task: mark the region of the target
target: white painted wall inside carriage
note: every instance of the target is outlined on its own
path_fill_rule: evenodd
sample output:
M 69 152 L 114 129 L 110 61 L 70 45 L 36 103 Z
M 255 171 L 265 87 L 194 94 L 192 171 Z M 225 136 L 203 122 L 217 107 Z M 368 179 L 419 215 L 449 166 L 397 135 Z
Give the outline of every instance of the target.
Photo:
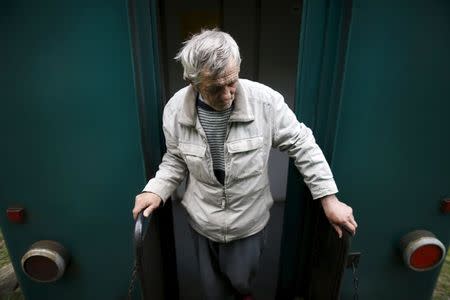
M 241 68 L 241 77 L 259 81 L 273 88 L 281 93 L 290 107 L 294 107 L 301 11 L 299 9 L 299 1 L 285 0 L 274 1 L 262 0 L 248 0 L 242 1 L 232 0 L 222 1 L 198 0 L 188 2 L 172 0 L 161 1 L 163 14 L 161 18 L 162 26 L 164 66 L 166 80 L 165 84 L 167 99 L 186 84 L 182 78 L 182 67 L 172 59 L 177 53 L 184 38 L 183 18 L 198 14 L 215 14 L 223 17 L 223 29 L 231 34 L 239 44 L 243 61 Z M 277 280 L 280 243 L 287 178 L 288 158 L 286 154 L 273 149 L 269 163 L 269 173 L 272 193 L 275 199 L 280 204 L 275 205 L 271 212 L 272 216 L 269 226 L 267 247 L 263 256 L 260 272 L 256 279 L 255 286 L 261 292 L 257 293 L 258 299 L 274 299 Z M 179 279 L 180 299 L 200 299 L 197 268 L 190 233 L 183 210 L 179 203 L 175 202 L 173 211 L 178 274 Z

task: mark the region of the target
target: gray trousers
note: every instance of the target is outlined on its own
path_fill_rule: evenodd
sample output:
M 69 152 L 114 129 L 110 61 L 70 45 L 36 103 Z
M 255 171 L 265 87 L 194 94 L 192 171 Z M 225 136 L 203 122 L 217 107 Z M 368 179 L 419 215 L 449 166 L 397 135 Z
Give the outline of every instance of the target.
M 260 260 L 266 241 L 266 228 L 256 234 L 245 238 L 232 241 L 228 243 L 224 243 L 214 242 L 201 235 L 191 228 L 193 235 L 193 239 L 198 261 L 200 280 L 201 281 L 204 298 L 210 300 L 231 299 L 242 299 L 244 296 L 252 294 L 251 285 L 258 269 Z

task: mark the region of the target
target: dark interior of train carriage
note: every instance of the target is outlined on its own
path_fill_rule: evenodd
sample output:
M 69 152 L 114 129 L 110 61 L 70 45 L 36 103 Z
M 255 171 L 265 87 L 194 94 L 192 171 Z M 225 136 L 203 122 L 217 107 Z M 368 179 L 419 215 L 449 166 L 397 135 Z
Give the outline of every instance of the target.
M 161 45 L 161 53 L 164 76 L 165 95 L 167 99 L 186 84 L 182 79 L 182 70 L 180 64 L 173 59 L 185 38 L 203 28 L 219 28 L 230 33 L 237 40 L 243 60 L 240 77 L 258 81 L 268 85 L 282 93 L 292 109 L 293 108 L 295 91 L 301 11 L 299 1 L 284 0 L 280 1 L 191 1 L 187 2 L 183 1 L 168 0 L 159 2 L 160 9 L 159 30 Z M 274 150 L 270 162 L 271 189 L 276 202 L 271 211 L 268 241 L 260 271 L 255 283 L 257 299 L 274 299 L 277 285 L 279 259 L 288 168 L 288 160 L 287 155 Z M 179 292 L 180 299 L 200 299 L 198 286 L 195 256 L 185 215 L 177 198 L 173 205 L 173 214 L 178 276 Z M 179 199 L 182 194 L 182 188 L 176 193 Z
M 236 39 L 241 51 L 242 62 L 240 77 L 261 82 L 282 93 L 289 106 L 294 109 L 302 5 L 301 1 L 282 0 L 278 1 L 211 1 L 201 0 L 185 2 L 170 0 L 158 2 L 158 34 L 163 96 L 166 102 L 177 91 L 186 85 L 182 78 L 182 66 L 173 59 L 183 42 L 190 34 L 198 32 L 203 28 L 219 28 L 229 33 Z M 275 202 L 271 210 L 271 219 L 268 225 L 268 237 L 259 272 L 254 283 L 256 299 L 271 299 L 306 294 L 307 275 L 298 274 L 291 270 L 300 270 L 306 266 L 307 255 L 303 255 L 303 263 L 294 255 L 295 261 L 289 261 L 289 255 L 283 255 L 288 247 L 291 252 L 295 250 L 293 238 L 299 238 L 300 231 L 284 232 L 286 242 L 282 243 L 285 203 L 286 198 L 289 160 L 286 154 L 273 149 L 269 164 L 269 173 L 271 184 L 271 189 Z M 201 299 L 200 285 L 191 235 L 183 208 L 180 203 L 183 192 L 182 185 L 173 197 L 171 213 L 165 213 L 162 235 L 167 235 L 162 238 L 166 253 L 164 265 L 166 281 L 170 280 L 172 287 L 165 290 L 166 297 L 184 299 Z M 146 273 L 151 273 L 151 262 L 146 262 L 144 268 Z M 176 271 L 178 281 L 168 270 Z M 173 229 L 166 223 L 172 218 Z M 176 265 L 172 264 L 173 256 L 176 255 Z M 280 271 L 280 263 L 286 268 Z M 288 258 L 281 263 L 280 257 Z M 169 237 L 173 231 L 173 240 Z M 151 255 L 147 248 L 146 255 Z M 149 235 L 155 231 L 151 229 Z

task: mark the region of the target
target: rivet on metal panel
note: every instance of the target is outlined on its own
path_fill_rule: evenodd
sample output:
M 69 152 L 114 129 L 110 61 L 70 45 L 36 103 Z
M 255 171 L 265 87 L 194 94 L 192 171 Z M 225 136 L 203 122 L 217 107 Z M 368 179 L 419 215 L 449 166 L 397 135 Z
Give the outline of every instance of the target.
M 444 213 L 448 213 L 446 214 L 450 213 L 450 198 L 445 198 L 447 199 L 442 200 L 441 205 L 441 211 Z

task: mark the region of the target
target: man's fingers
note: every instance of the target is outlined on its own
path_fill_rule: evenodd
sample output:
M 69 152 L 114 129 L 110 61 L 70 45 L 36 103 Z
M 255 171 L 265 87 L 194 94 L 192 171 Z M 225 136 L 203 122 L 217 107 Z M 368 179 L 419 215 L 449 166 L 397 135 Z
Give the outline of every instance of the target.
M 142 209 L 138 209 L 136 208 L 134 209 L 133 210 L 133 216 L 134 220 L 136 220 L 138 215 L 141 210 Z
M 354 215 L 350 216 L 349 222 L 353 225 L 355 229 L 358 227 L 358 226 L 353 216 Z
M 345 229 L 347 231 L 353 236 L 355 235 L 356 229 L 355 225 L 351 222 L 349 221 L 342 224 L 342 225 Z
M 145 216 L 143 217 L 148 217 L 150 214 L 154 209 L 155 208 L 154 205 L 149 205 L 144 211 L 143 215 Z
M 135 208 L 134 206 L 133 212 L 133 216 L 136 221 L 137 216 L 141 210 L 148 206 L 150 204 L 143 201 L 136 201 Z
M 145 217 L 148 217 L 152 211 L 156 209 L 161 204 L 162 200 L 159 196 L 153 193 L 142 193 L 138 195 L 137 194 L 135 201 L 135 205 L 132 211 L 135 221 L 137 217 L 140 212 L 144 210 L 143 214 L 144 214 Z
M 135 220 L 136 220 L 139 213 L 144 209 L 150 205 L 151 205 L 151 202 L 147 200 L 138 197 L 142 195 L 138 195 L 136 198 L 135 205 L 132 212 L 133 212 L 133 216 Z
M 342 229 L 340 228 L 341 227 L 333 223 L 331 223 L 331 224 L 337 233 L 340 239 L 342 236 Z
M 350 222 L 346 222 L 339 225 L 334 223 L 330 223 L 338 234 L 339 238 L 342 238 L 343 232 L 343 230 L 347 231 L 349 233 L 353 236 L 354 236 L 356 231 L 356 227 L 351 223 Z
M 347 223 L 347 227 L 350 231 L 353 237 L 355 235 L 356 231 L 356 230 L 355 226 L 351 223 Z

